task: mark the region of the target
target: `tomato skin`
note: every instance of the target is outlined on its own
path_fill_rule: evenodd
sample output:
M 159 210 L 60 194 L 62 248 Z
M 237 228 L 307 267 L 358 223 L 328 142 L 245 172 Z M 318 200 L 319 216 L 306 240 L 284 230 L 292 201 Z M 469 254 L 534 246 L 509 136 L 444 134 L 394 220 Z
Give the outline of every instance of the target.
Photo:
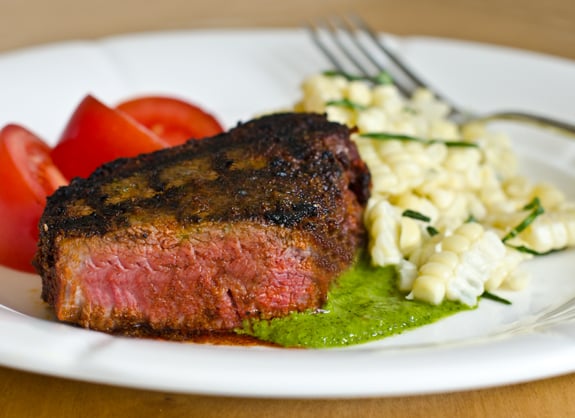
M 0 190 L 0 264 L 19 270 L 30 272 L 34 272 L 31 262 L 36 250 L 39 232 L 38 223 L 45 205 L 46 197 L 54 192 L 60 186 L 68 183 L 54 165 L 49 155 L 50 149 L 42 140 L 32 133 L 19 125 L 9 124 L 0 131 L 0 176 L 2 183 Z
M 132 157 L 142 153 L 152 152 L 167 146 L 166 142 L 121 112 L 107 106 L 89 94 L 81 102 L 72 115 L 57 144 L 51 152 L 51 156 L 54 162 L 60 169 L 66 178 L 71 179 L 77 176 L 82 177 L 88 177 L 96 168 L 105 163 L 121 157 Z
M 117 109 L 125 113 L 161 137 L 171 146 L 181 144 L 190 139 L 199 139 L 216 135 L 224 131 L 219 121 L 211 114 L 191 103 L 174 97 L 158 96 L 147 96 L 124 101 L 118 105 Z

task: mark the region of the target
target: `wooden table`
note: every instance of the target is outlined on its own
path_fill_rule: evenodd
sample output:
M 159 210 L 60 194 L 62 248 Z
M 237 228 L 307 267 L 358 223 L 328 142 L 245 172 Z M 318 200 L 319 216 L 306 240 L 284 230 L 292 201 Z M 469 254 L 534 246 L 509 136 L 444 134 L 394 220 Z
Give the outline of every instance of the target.
M 522 48 L 575 59 L 575 2 L 568 0 L 487 0 L 480 1 L 432 0 L 395 1 L 387 0 L 292 0 L 280 3 L 263 0 L 246 0 L 239 2 L 212 0 L 199 3 L 181 0 L 164 0 L 154 3 L 131 0 L 103 0 L 85 3 L 74 0 L 3 0 L 0 4 L 0 52 L 30 45 L 74 38 L 92 38 L 116 33 L 179 28 L 233 27 L 296 27 L 307 19 L 332 13 L 355 11 L 366 17 L 377 29 L 393 33 L 431 35 L 473 40 Z M 414 397 L 337 400 L 291 400 L 241 399 L 186 395 L 137 390 L 73 381 L 0 368 L 0 417 L 73 417 L 78 416 L 101 417 L 265 417 L 269 416 L 304 417 L 449 417 L 454 416 L 501 417 L 560 417 L 575 416 L 575 374 L 506 387 L 466 392 Z

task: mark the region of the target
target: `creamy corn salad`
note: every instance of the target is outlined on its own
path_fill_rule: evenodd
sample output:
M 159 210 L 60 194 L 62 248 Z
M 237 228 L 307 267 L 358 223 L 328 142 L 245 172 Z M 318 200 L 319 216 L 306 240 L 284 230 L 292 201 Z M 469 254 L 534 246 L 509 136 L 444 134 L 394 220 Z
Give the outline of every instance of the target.
M 532 257 L 575 245 L 575 205 L 567 201 L 563 193 L 551 184 L 531 182 L 517 172 L 517 160 L 507 135 L 490 131 L 481 123 L 461 127 L 448 120 L 449 107 L 425 89 L 420 89 L 411 97 L 403 97 L 393 83 L 377 85 L 339 73 L 314 74 L 303 82 L 301 101 L 294 106 L 296 111 L 326 113 L 329 120 L 342 123 L 356 129 L 352 137 L 372 174 L 373 190 L 365 214 L 365 223 L 369 233 L 369 250 L 373 264 L 380 266 L 395 265 L 398 273 L 398 285 L 408 298 L 439 304 L 446 300 L 458 301 L 470 306 L 477 305 L 479 296 L 501 288 L 520 289 L 526 285 L 529 276 L 521 269 L 521 262 Z

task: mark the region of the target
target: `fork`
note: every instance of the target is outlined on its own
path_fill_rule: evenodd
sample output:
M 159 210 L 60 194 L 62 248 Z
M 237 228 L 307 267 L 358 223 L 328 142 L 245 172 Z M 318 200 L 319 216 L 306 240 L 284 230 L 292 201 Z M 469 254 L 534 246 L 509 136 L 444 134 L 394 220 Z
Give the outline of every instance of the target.
M 476 121 L 505 120 L 530 123 L 540 127 L 549 128 L 575 137 L 575 125 L 564 121 L 521 111 L 498 111 L 483 115 L 478 114 L 457 105 L 422 81 L 410 67 L 404 63 L 400 57 L 380 39 L 374 30 L 368 26 L 366 22 L 357 15 L 352 15 L 344 18 L 331 18 L 315 24 L 311 23 L 307 27 L 313 42 L 337 70 L 346 73 L 350 72 L 360 73 L 367 79 L 374 80 L 376 73 L 389 75 L 398 89 L 407 97 L 411 96 L 417 88 L 425 88 L 450 107 L 449 119 L 460 125 Z M 383 66 L 382 61 L 386 61 L 390 66 Z M 369 67 L 375 69 L 370 71 Z

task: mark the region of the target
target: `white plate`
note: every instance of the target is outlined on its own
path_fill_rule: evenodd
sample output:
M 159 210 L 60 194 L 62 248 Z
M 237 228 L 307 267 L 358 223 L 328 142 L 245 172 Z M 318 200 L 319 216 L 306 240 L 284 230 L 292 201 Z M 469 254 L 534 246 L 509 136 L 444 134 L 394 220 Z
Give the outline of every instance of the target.
M 430 326 L 377 342 L 345 349 L 325 350 L 292 350 L 257 347 L 227 347 L 119 338 L 53 322 L 40 300 L 40 281 L 38 277 L 0 268 L 0 365 L 89 381 L 177 392 L 264 397 L 337 397 L 406 395 L 471 389 L 521 382 L 575 371 L 575 307 L 559 306 L 575 299 L 575 259 L 573 252 L 564 252 L 532 261 L 528 266 L 534 277 L 530 287 L 523 292 L 503 294 L 514 302 L 511 307 L 484 300 L 477 311 L 462 313 Z M 54 141 L 74 107 L 88 91 L 111 105 L 134 94 L 163 93 L 181 95 L 215 112 L 229 126 L 263 111 L 288 107 L 299 97 L 299 84 L 305 76 L 329 67 L 301 31 L 200 31 L 147 34 L 121 37 L 94 42 L 76 42 L 44 46 L 0 56 L 0 125 L 19 121 L 49 141 Z M 501 108 L 530 109 L 575 122 L 569 86 L 575 85 L 575 63 L 564 60 L 489 46 L 424 38 L 396 39 L 399 52 L 455 100 L 474 105 L 479 111 Z M 555 181 L 575 200 L 575 143 L 542 131 L 508 125 L 500 125 L 513 136 L 525 170 L 531 177 Z M 559 305 L 556 316 L 546 314 Z

